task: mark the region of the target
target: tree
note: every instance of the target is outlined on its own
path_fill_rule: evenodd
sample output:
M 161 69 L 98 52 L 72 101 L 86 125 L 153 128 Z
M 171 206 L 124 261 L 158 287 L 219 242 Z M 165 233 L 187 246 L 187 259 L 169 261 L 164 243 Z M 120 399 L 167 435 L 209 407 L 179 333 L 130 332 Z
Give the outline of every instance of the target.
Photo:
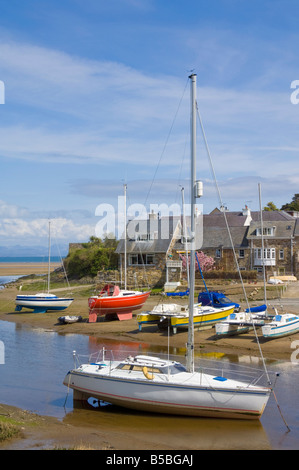
M 212 270 L 215 262 L 213 258 L 206 255 L 201 251 L 197 251 L 199 252 L 196 252 L 197 257 L 196 261 L 195 262 L 195 267 L 196 271 L 199 271 L 197 260 L 197 258 L 200 265 L 200 267 L 202 272 L 206 272 Z M 187 256 L 179 254 L 182 261 L 182 265 L 183 269 L 186 269 L 187 262 L 186 257 Z M 190 266 L 190 257 L 188 257 L 189 264 Z
M 89 242 L 81 244 L 81 247 L 71 251 L 66 258 L 64 262 L 67 274 L 69 278 L 81 278 L 85 276 L 96 276 L 98 271 L 102 269 L 113 269 L 117 268 L 118 262 L 118 257 L 115 251 L 118 242 L 115 238 L 107 237 L 103 240 L 96 237 L 90 237 Z
M 263 210 L 266 211 L 275 211 L 279 210 L 273 202 L 268 202 L 266 206 L 265 206 Z
M 299 211 L 299 193 L 297 193 L 293 196 L 292 201 L 292 202 L 285 204 L 281 207 L 281 210 L 290 211 Z

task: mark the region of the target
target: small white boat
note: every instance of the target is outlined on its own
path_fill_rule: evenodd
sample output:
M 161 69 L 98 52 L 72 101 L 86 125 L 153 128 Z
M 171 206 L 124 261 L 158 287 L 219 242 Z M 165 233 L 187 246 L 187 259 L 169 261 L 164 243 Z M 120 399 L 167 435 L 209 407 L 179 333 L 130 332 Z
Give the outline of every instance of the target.
M 216 334 L 219 335 L 229 335 L 229 336 L 241 334 L 246 333 L 251 329 L 253 329 L 253 326 L 259 327 L 264 325 L 264 320 L 257 315 L 251 315 L 247 312 L 239 312 L 235 313 L 231 313 L 227 319 L 220 322 L 215 325 Z
M 69 371 L 64 378 L 63 384 L 73 390 L 73 400 L 86 400 L 91 397 L 113 404 L 127 408 L 151 412 L 179 415 L 225 418 L 258 419 L 263 412 L 271 393 L 271 388 L 228 378 L 221 374 L 209 374 L 203 369 L 198 372 L 188 372 L 180 362 L 166 360 L 149 356 L 138 355 L 134 357 L 130 356 L 121 361 L 111 360 L 105 356 L 103 351 L 103 355 L 94 362 L 86 363 Z M 74 359 L 78 358 L 74 351 Z
M 262 333 L 264 337 L 269 338 L 275 338 L 294 334 L 299 332 L 299 316 L 292 314 L 287 313 L 283 314 L 276 315 L 274 319 L 270 322 L 266 324 L 262 327 Z
M 66 309 L 73 302 L 74 298 L 60 298 L 53 294 L 47 293 L 39 293 L 32 295 L 17 295 L 15 300 L 16 306 L 15 311 L 21 311 L 23 307 L 25 308 L 32 309 L 34 313 L 44 313 L 48 311 L 60 311 Z
M 77 316 L 65 315 L 67 316 L 62 316 L 58 318 L 58 319 L 60 323 L 69 324 L 81 321 L 82 319 L 82 317 L 81 316 Z
M 45 313 L 48 311 L 60 311 L 64 310 L 70 306 L 74 299 L 72 298 L 62 298 L 58 297 L 54 294 L 50 294 L 50 260 L 51 240 L 51 236 L 50 221 L 49 224 L 49 241 L 48 262 L 48 266 L 47 293 L 42 293 L 23 295 L 17 295 L 15 301 L 16 306 L 15 311 L 21 311 L 23 307 L 25 308 L 32 309 L 34 313 Z

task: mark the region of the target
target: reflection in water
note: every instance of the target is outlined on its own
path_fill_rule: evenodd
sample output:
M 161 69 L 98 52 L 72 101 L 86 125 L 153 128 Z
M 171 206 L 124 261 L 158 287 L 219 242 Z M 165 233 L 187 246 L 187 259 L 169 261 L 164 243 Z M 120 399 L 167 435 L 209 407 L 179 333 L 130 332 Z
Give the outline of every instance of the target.
M 297 395 L 299 384 L 298 366 L 287 363 L 283 365 L 275 363 L 275 370 L 281 368 L 281 376 L 277 382 L 276 394 L 286 420 L 291 429 L 290 433 L 286 434 L 285 426 L 279 415 L 275 401 L 271 397 L 260 421 L 247 421 L 180 417 L 149 414 L 126 410 L 110 406 L 100 408 L 95 405 L 84 409 L 74 409 L 71 390 L 67 395 L 67 389 L 62 383 L 67 371 L 73 367 L 72 351 L 76 350 L 78 354 L 88 356 L 103 347 L 116 351 L 125 349 L 128 353 L 150 353 L 167 354 L 166 348 L 160 347 L 155 348 L 145 343 L 127 342 L 105 339 L 105 341 L 83 335 L 59 334 L 39 329 L 34 329 L 18 324 L 0 321 L 0 339 L 5 345 L 5 364 L 0 366 L 0 402 L 26 409 L 41 414 L 58 417 L 67 423 L 94 426 L 97 433 L 110 433 L 131 439 L 132 445 L 127 441 L 127 449 L 146 448 L 141 444 L 147 441 L 149 449 L 156 445 L 179 449 L 252 449 L 271 448 L 295 449 L 299 447 L 299 410 Z M 250 356 L 232 357 L 217 354 L 209 355 L 201 353 L 195 358 L 211 362 L 219 358 L 222 367 L 231 367 L 233 362 L 240 362 L 245 365 L 255 365 L 256 360 Z M 170 348 L 169 355 L 179 355 L 184 359 L 185 348 Z
M 182 449 L 191 450 L 204 449 L 208 450 L 213 449 L 271 449 L 270 444 L 262 424 L 258 421 L 214 419 L 158 415 L 125 410 L 111 405 L 96 408 L 87 404 L 66 414 L 63 422 L 74 426 L 83 424 L 90 427 L 95 427 L 98 431 L 103 431 L 110 436 L 114 434 L 119 434 L 119 444 L 121 445 L 124 438 L 132 442 L 132 449 L 137 448 L 145 445 L 152 449 L 156 447 L 167 449 Z

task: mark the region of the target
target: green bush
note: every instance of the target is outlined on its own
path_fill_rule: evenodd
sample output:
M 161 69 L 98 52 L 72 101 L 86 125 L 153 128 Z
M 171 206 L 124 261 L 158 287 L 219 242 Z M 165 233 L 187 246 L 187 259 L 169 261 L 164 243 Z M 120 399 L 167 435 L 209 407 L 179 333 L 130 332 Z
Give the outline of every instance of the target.
M 80 248 L 71 250 L 65 259 L 64 263 L 67 274 L 70 279 L 72 278 L 79 279 L 86 276 L 90 276 L 95 277 L 98 271 L 105 269 L 115 269 L 118 265 L 118 257 L 115 251 L 118 242 L 114 239 L 110 238 L 106 238 L 103 240 L 95 237 L 91 237 L 89 242 L 82 244 Z

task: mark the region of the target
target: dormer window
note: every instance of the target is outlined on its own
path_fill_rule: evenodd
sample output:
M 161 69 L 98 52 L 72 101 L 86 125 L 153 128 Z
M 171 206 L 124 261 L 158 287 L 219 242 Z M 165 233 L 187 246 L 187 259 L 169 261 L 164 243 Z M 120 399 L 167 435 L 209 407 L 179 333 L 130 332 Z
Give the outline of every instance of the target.
M 149 241 L 154 239 L 154 237 L 152 233 L 142 233 L 144 234 L 140 233 L 141 234 L 137 233 L 135 236 L 135 241 Z
M 263 235 L 266 236 L 274 236 L 274 233 L 275 227 L 263 227 Z M 262 236 L 262 230 L 261 228 L 257 228 L 256 231 L 256 235 L 258 236 Z

